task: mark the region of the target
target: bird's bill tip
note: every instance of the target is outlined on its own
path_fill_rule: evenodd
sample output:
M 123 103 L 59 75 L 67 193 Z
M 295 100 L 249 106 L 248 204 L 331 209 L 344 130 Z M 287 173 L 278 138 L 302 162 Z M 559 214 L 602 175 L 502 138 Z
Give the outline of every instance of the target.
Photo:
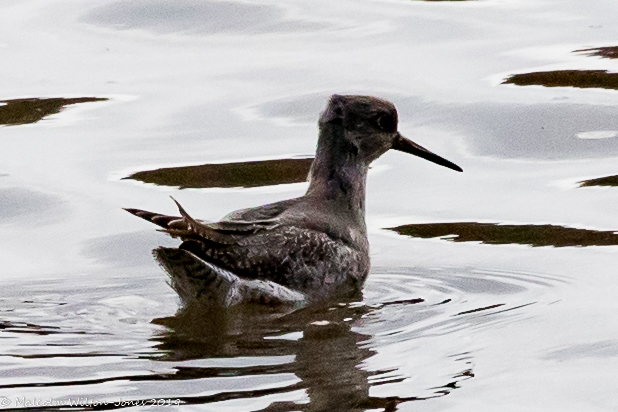
M 462 168 L 457 165 L 434 153 L 415 143 L 399 134 L 398 135 L 392 147 L 392 149 L 411 154 L 459 172 L 463 172 Z

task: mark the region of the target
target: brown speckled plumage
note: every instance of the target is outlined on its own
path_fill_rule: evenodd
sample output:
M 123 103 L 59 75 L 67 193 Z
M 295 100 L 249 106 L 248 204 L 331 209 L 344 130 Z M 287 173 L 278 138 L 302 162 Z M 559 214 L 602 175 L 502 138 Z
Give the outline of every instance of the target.
M 157 224 L 170 234 L 183 240 L 179 248 L 158 248 L 154 255 L 170 275 L 174 287 L 186 304 L 195 301 L 226 307 L 249 301 L 272 304 L 283 303 L 298 305 L 350 295 L 360 291 L 370 269 L 369 250 L 364 217 L 365 183 L 369 164 L 390 148 L 413 154 L 458 171 L 459 167 L 404 138 L 397 131 L 397 112 L 390 102 L 367 96 L 344 96 L 334 95 L 320 118 L 320 133 L 317 151 L 309 176 L 310 185 L 306 194 L 299 198 L 233 212 L 217 223 L 206 223 L 195 220 L 178 204 L 181 217 L 172 217 L 135 209 L 126 209 L 131 213 Z

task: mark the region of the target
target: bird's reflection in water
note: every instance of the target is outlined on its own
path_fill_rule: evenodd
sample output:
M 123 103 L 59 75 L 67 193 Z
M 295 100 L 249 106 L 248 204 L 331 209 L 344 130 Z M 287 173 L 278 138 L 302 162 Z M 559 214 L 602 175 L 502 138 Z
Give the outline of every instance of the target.
M 286 364 L 232 367 L 200 373 L 186 373 L 186 378 L 201 378 L 217 376 L 246 376 L 260 374 L 294 373 L 301 381 L 291 386 L 221 393 L 216 395 L 182 398 L 188 404 L 209 403 L 233 399 L 241 399 L 304 390 L 309 398 L 309 403 L 275 402 L 260 411 L 358 411 L 374 408 L 381 408 L 387 411 L 395 409 L 398 403 L 416 398 L 373 398 L 369 396 L 369 377 L 378 372 L 370 372 L 360 368 L 361 363 L 376 352 L 361 344 L 371 337 L 354 331 L 351 325 L 373 309 L 361 303 L 360 296 L 350 301 L 326 306 L 305 308 L 286 314 L 277 313 L 271 308 L 256 306 L 224 312 L 192 307 L 183 309 L 175 316 L 153 321 L 167 327 L 167 331 L 155 339 L 159 341 L 158 349 L 165 353 L 164 360 L 179 361 L 194 359 L 233 357 L 295 356 L 293 362 Z

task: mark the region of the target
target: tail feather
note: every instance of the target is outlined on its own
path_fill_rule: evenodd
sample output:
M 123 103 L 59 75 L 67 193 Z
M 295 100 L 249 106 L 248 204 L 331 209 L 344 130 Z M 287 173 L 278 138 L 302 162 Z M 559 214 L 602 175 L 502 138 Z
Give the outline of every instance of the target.
M 143 210 L 130 208 L 125 208 L 126 211 L 136 216 L 162 227 L 164 231 L 173 237 L 177 237 L 183 239 L 199 239 L 208 242 L 227 245 L 236 243 L 243 236 L 254 233 L 256 229 L 263 228 L 259 225 L 250 225 L 237 223 L 227 225 L 229 230 L 218 230 L 190 216 L 180 204 L 173 197 L 172 199 L 177 205 L 182 216 L 181 217 L 169 216 Z M 244 230 L 239 230 L 238 226 L 240 226 Z M 235 228 L 235 230 L 230 230 L 230 227 Z
M 124 210 L 136 216 L 146 220 L 155 224 L 165 229 L 171 229 L 176 228 L 180 225 L 182 227 L 186 227 L 182 217 L 162 215 L 157 213 L 142 210 L 138 209 L 126 208 Z

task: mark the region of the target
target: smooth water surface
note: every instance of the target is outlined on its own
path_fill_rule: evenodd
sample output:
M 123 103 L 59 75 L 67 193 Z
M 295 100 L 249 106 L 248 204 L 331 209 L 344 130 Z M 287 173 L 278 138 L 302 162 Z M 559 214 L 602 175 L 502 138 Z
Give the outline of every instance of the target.
M 617 403 L 618 338 L 617 301 L 618 172 L 617 5 L 613 0 L 354 1 L 116 0 L 6 0 L 0 4 L 0 141 L 0 409 L 143 410 L 284 411 L 615 411 Z M 398 106 L 401 133 L 464 168 L 460 174 L 399 152 L 388 153 L 373 164 L 368 179 L 367 213 L 373 268 L 361 298 L 282 314 L 266 308 L 218 314 L 179 310 L 177 299 L 150 253 L 156 246 L 179 244 L 123 210 L 123 206 L 176 214 L 171 194 L 195 217 L 213 221 L 234 210 L 302 195 L 317 136 L 317 118 L 332 93 L 370 94 L 389 99 Z

